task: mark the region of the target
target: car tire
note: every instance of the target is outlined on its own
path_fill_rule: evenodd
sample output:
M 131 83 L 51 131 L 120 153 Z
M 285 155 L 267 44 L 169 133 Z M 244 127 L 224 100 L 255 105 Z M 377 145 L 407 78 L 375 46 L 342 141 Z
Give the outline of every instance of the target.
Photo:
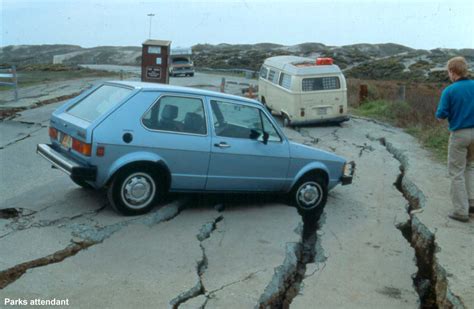
M 192 77 L 194 76 L 194 73 L 190 73 L 189 76 Z
M 164 186 L 158 174 L 148 168 L 138 167 L 134 167 L 132 168 L 126 168 L 118 172 L 113 179 L 111 184 L 108 189 L 108 199 L 112 207 L 118 212 L 127 216 L 139 215 L 149 212 L 155 205 L 158 200 L 164 196 Z
M 326 180 L 324 178 L 322 174 L 312 174 L 301 178 L 294 186 L 290 194 L 290 200 L 293 205 L 297 207 L 298 211 L 301 215 L 321 215 L 322 212 L 327 201 L 328 192 Z
M 72 176 L 71 179 L 71 180 L 77 185 L 83 188 L 84 189 L 93 189 L 93 186 L 86 182 L 86 181 L 73 178 Z

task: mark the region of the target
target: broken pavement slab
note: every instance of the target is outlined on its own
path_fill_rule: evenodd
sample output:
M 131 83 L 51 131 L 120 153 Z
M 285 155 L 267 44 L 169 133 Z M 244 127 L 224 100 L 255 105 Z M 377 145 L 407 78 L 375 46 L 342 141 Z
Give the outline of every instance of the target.
M 393 184 L 399 175 L 399 163 L 377 142 L 367 141 L 363 147 L 369 149 L 361 154 L 359 145 L 352 142 L 363 140 L 364 136 L 360 130 L 324 129 L 309 129 L 309 136 L 319 140 L 318 146 L 324 148 L 337 147 L 337 151 L 346 158 L 356 162 L 356 178 L 350 186 L 339 186 L 330 192 L 324 218 L 317 236 L 315 263 L 308 264 L 299 294 L 292 301 L 291 308 L 323 307 L 328 308 L 366 308 L 370 307 L 405 308 L 417 308 L 419 304 L 418 296 L 413 286 L 412 274 L 416 273 L 415 254 L 395 225 L 404 222 L 409 218 L 405 209 L 406 201 Z M 348 129 L 353 125 L 345 124 Z
M 422 209 L 422 212 L 412 212 L 410 223 L 412 238 L 412 244 L 424 255 L 429 253 L 424 247 L 433 246 L 432 257 L 429 262 L 431 284 L 434 289 L 436 304 L 440 307 L 453 306 L 457 308 L 468 308 L 474 306 L 474 270 L 473 250 L 474 242 L 474 224 L 472 219 L 466 224 L 449 219 L 447 215 L 452 206 L 449 196 L 450 181 L 447 175 L 446 166 L 433 160 L 431 155 L 416 142 L 414 138 L 405 133 L 393 134 L 378 134 L 371 132 L 367 138 L 381 141 L 387 149 L 402 165 L 404 172 L 404 176 L 401 186 L 410 203 L 411 209 Z
M 33 260 L 46 256 L 54 252 L 62 250 L 70 244 L 71 237 L 70 233 L 58 233 L 57 228 L 55 227 L 46 227 L 39 229 L 32 229 L 22 230 L 2 238 L 0 240 L 2 254 L 0 256 L 0 272 L 13 267 L 18 264 L 24 263 Z
M 40 124 L 30 123 L 26 124 L 14 121 L 10 121 L 0 121 L 0 132 L 1 130 L 0 138 L 0 150 L 1 150 L 17 142 L 25 139 L 29 137 L 34 133 L 42 129 L 44 127 Z
M 301 236 L 294 231 L 302 220 L 295 209 L 286 205 L 272 204 L 261 206 L 248 205 L 242 206 L 228 206 L 223 214 L 224 219 L 217 224 L 217 228 L 210 237 L 202 242 L 208 261 L 208 266 L 202 277 L 202 282 L 208 296 L 207 308 L 228 308 L 238 306 L 251 308 L 257 305 L 261 295 L 273 277 L 276 268 L 282 264 L 286 255 L 286 243 L 299 243 Z
M 0 297 L 19 298 L 31 298 L 40 297 L 44 299 L 56 297 L 67 298 L 72 306 L 81 308 L 100 307 L 143 307 L 166 308 L 173 297 L 195 286 L 199 279 L 196 269 L 198 261 L 203 257 L 196 235 L 204 223 L 213 220 L 217 213 L 210 209 L 197 209 L 183 212 L 172 220 L 151 226 L 139 224 L 126 226 L 101 243 L 93 246 L 59 263 L 29 270 L 26 274 L 0 292 Z

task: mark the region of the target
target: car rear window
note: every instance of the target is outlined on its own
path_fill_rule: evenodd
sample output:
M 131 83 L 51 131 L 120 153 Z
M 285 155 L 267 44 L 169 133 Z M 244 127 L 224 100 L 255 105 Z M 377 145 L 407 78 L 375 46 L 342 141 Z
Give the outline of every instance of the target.
M 335 89 L 340 89 L 340 82 L 338 77 L 322 77 L 320 78 L 307 78 L 303 79 L 302 84 L 302 90 L 305 91 L 332 90 Z
M 72 115 L 90 122 L 95 120 L 120 102 L 131 93 L 132 89 L 109 85 L 103 85 L 74 105 L 67 110 L 68 113 Z

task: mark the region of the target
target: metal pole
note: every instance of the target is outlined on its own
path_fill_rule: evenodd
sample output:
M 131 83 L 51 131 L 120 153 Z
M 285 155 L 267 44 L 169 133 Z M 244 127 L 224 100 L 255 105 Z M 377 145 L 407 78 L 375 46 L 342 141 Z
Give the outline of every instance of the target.
M 399 90 L 399 101 L 405 101 L 406 87 L 405 85 L 400 85 Z
M 221 81 L 220 90 L 220 92 L 224 93 L 225 91 L 226 78 L 225 80 L 224 76 Z
M 151 29 L 152 21 L 152 17 L 156 15 L 152 13 L 146 15 L 150 17 L 149 26 L 149 39 L 151 39 Z

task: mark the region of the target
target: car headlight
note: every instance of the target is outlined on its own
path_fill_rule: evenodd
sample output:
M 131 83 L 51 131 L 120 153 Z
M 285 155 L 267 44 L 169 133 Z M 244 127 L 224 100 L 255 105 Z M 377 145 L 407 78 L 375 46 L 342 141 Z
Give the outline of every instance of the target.
M 355 164 L 352 160 L 351 162 L 346 162 L 343 166 L 343 175 L 346 176 L 352 176 L 354 174 Z

